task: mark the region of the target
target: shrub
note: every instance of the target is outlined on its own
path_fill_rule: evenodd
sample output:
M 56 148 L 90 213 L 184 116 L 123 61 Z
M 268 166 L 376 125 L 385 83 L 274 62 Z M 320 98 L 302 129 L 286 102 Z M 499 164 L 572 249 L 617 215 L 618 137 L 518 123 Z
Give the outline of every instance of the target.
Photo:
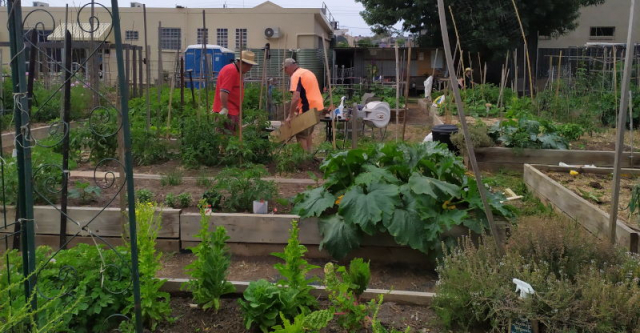
M 494 146 L 494 142 L 488 134 L 488 128 L 486 124 L 482 121 L 478 121 L 475 125 L 469 127 L 469 134 L 474 148 L 489 147 Z M 466 152 L 466 146 L 463 132 L 461 130 L 451 136 L 451 142 L 462 152 Z
M 218 193 L 223 197 L 220 206 L 224 211 L 235 212 L 251 211 L 253 207 L 253 200 L 273 200 L 277 195 L 277 188 L 274 182 L 260 179 L 267 174 L 266 170 L 261 166 L 250 166 L 246 168 L 224 168 L 215 178 L 214 185 L 209 189 L 208 193 Z
M 640 298 L 640 260 L 638 256 L 612 249 L 602 242 L 596 240 L 578 225 L 556 220 L 543 220 L 529 219 L 527 224 L 523 221 L 507 244 L 505 256 L 497 254 L 493 240 L 486 238 L 476 246 L 468 239 L 463 240 L 459 247 L 450 251 L 439 263 L 437 270 L 440 278 L 436 288 L 436 297 L 433 302 L 436 312 L 447 326 L 460 326 L 464 328 L 485 326 L 498 330 L 504 329 L 510 320 L 522 317 L 538 320 L 548 331 L 597 332 L 636 332 L 640 324 L 640 309 L 637 305 Z M 519 299 L 511 282 L 514 277 L 531 284 L 536 293 L 526 299 Z
M 141 189 L 137 191 L 136 192 L 136 197 L 138 202 L 142 203 L 153 202 L 154 200 L 155 195 L 151 190 L 145 189 Z

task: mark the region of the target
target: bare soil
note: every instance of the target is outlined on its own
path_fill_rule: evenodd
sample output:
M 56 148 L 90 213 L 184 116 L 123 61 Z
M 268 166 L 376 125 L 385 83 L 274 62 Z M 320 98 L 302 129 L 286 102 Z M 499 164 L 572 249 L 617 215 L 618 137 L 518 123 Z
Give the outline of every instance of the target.
M 423 265 L 387 264 L 371 263 L 371 280 L 368 288 L 402 290 L 426 292 L 433 292 L 437 279 L 437 275 L 433 269 L 429 269 L 427 262 Z M 260 279 L 264 279 L 275 282 L 282 278 L 273 266 L 277 263 L 282 263 L 282 260 L 273 256 L 248 257 L 234 256 L 229 271 L 228 279 L 232 281 L 252 281 Z M 192 253 L 177 253 L 175 254 L 165 254 L 161 260 L 163 268 L 159 271 L 157 276 L 163 278 L 189 278 L 184 267 L 196 259 Z M 309 263 L 321 267 L 311 271 L 309 276 L 316 276 L 321 280 L 325 277 L 322 267 L 330 260 L 308 259 Z M 338 262 L 342 265 L 348 265 L 348 262 Z
M 570 143 L 570 149 L 577 150 L 615 151 L 616 133 L 616 129 L 612 128 L 606 128 L 599 132 L 590 133 L 584 135 L 578 140 Z M 634 130 L 633 132 L 625 131 L 625 151 L 631 151 L 633 146 L 635 151 L 637 151 L 640 144 L 640 131 Z
M 178 319 L 173 323 L 162 323 L 155 332 L 174 332 L 178 333 L 197 332 L 204 332 L 235 333 L 252 332 L 245 329 L 241 310 L 235 297 L 222 299 L 221 308 L 217 314 L 211 311 L 206 312 L 200 309 L 190 306 L 191 299 L 184 295 L 175 295 L 171 300 L 171 306 L 173 310 L 172 316 Z M 378 318 L 384 326 L 402 331 L 411 326 L 411 332 L 421 332 L 438 333 L 451 332 L 440 325 L 434 311 L 428 307 L 404 305 L 388 302 L 382 304 L 378 314 Z M 338 326 L 334 320 L 321 333 L 348 332 Z M 321 299 L 319 308 L 324 309 L 329 307 L 329 302 Z
M 546 172 L 547 175 L 586 200 L 594 204 L 599 207 L 608 214 L 611 210 L 612 188 L 612 175 L 608 174 L 596 174 L 584 173 L 574 176 L 570 175 L 569 172 Z M 630 216 L 628 208 L 633 187 L 638 184 L 639 177 L 634 175 L 624 174 L 621 178 L 620 196 L 619 203 L 619 213 L 618 218 L 626 223 L 630 227 L 640 231 L 639 217 L 636 212 L 635 216 Z

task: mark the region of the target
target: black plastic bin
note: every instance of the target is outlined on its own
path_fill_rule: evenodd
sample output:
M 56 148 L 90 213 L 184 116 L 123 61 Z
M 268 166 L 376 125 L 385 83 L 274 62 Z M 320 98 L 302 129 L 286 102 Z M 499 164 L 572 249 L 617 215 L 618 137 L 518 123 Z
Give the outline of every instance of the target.
M 457 133 L 459 129 L 456 125 L 444 124 L 440 125 L 433 126 L 432 133 L 433 141 L 436 141 L 447 144 L 449 150 L 453 152 L 458 153 L 459 151 L 451 141 L 451 135 Z

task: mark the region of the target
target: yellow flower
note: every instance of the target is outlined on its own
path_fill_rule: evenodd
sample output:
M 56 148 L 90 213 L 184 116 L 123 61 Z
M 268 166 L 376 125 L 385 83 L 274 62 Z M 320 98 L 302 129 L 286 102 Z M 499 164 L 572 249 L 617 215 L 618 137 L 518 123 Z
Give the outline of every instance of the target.
M 570 170 L 570 175 L 575 176 L 579 175 L 579 172 L 578 172 L 574 170 Z
M 341 201 L 344 196 L 345 195 L 340 195 L 336 201 L 335 202 L 336 205 L 339 205 Z
M 447 207 L 447 209 L 452 210 L 456 209 L 456 206 L 455 205 L 451 205 Z
M 442 208 L 444 209 L 448 209 L 448 208 L 450 201 L 448 200 L 446 201 L 442 204 Z

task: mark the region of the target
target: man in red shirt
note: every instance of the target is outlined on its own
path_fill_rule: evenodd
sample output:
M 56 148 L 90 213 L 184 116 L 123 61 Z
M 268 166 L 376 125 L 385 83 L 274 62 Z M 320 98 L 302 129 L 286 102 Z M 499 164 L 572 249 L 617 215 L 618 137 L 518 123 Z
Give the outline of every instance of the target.
M 239 122 L 240 98 L 240 93 L 244 94 L 244 86 L 240 88 L 240 68 L 241 66 L 243 75 L 252 69 L 253 65 L 258 65 L 255 61 L 255 54 L 250 51 L 246 50 L 241 53 L 242 64 L 239 59 L 223 67 L 219 73 L 217 81 L 212 111 L 221 114 L 226 114 L 230 121 L 225 127 L 234 134 Z

